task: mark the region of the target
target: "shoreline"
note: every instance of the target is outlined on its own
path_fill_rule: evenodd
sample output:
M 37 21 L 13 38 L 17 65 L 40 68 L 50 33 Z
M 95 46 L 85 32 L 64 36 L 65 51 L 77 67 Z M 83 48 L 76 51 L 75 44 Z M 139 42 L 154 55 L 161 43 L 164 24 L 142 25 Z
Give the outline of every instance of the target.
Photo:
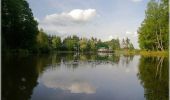
M 153 51 L 139 50 L 116 50 L 112 53 L 114 54 L 118 54 L 129 55 L 134 55 L 149 56 L 158 56 L 169 57 L 169 52 L 168 50 L 164 51 Z M 22 54 L 20 55 L 25 54 L 27 55 L 32 54 L 38 54 L 36 55 L 46 54 L 61 53 L 72 53 L 87 54 L 91 54 L 104 53 L 108 53 L 106 52 L 91 51 L 86 52 L 88 51 L 84 52 L 69 51 L 57 51 L 53 50 L 46 53 L 32 53 L 27 50 L 20 50 L 16 52 L 16 51 L 11 50 L 11 52 L 9 51 L 3 54 L 12 54 L 17 55 L 18 53 L 18 55 Z
M 116 50 L 115 53 L 118 54 L 131 55 L 136 55 L 149 56 L 158 56 L 169 57 L 169 52 L 167 51 L 152 51 L 138 50 L 118 50 L 120 51 Z

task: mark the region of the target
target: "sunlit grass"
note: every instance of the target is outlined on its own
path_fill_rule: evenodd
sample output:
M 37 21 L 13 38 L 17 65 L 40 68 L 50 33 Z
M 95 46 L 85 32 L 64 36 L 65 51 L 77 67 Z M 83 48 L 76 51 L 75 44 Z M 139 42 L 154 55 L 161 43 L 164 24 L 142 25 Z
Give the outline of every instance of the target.
M 116 50 L 115 53 L 126 55 L 136 55 L 149 56 L 163 56 L 168 57 L 169 56 L 169 52 L 167 51 L 153 51 L 139 50 Z

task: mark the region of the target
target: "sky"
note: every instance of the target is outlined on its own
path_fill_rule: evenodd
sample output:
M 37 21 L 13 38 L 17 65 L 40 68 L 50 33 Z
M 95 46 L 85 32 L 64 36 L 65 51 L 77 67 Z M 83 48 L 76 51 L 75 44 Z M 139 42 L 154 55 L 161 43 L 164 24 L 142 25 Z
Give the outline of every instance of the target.
M 62 37 L 60 38 L 64 38 L 71 35 L 76 35 L 80 37 L 84 37 L 89 38 L 94 37 L 99 38 L 103 41 L 107 41 L 112 39 L 114 38 L 118 38 L 121 40 L 126 37 L 130 38 L 130 39 L 133 44 L 135 48 L 139 48 L 138 45 L 138 38 L 137 31 L 139 26 L 140 28 L 141 23 L 144 19 L 148 0 L 27 0 L 32 11 L 35 19 L 37 20 L 39 24 L 39 28 L 41 28 L 48 34 L 56 35 Z

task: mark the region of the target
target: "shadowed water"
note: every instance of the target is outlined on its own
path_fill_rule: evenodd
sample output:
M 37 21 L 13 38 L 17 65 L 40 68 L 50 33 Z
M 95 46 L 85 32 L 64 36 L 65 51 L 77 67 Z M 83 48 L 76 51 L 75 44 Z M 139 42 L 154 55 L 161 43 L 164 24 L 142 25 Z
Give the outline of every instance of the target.
M 151 57 L 133 56 L 110 54 L 105 54 L 101 53 L 96 55 L 88 54 L 58 54 L 35 56 L 36 55 L 24 56 L 20 55 L 14 56 L 8 56 L 2 57 L 2 100 L 168 100 L 168 67 L 168 58 L 160 57 Z

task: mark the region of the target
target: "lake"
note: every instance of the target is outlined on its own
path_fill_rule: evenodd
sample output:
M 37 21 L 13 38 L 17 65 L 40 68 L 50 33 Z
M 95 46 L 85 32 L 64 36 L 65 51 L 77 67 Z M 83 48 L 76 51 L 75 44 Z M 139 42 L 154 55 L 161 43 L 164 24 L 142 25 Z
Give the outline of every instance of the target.
M 31 55 L 27 56 L 19 55 L 9 55 L 2 58 L 2 100 L 168 100 L 169 94 L 169 66 L 167 57 L 145 57 L 138 55 L 123 55 L 102 53 L 94 54 L 76 54 L 59 53 L 61 54 L 39 55 Z

